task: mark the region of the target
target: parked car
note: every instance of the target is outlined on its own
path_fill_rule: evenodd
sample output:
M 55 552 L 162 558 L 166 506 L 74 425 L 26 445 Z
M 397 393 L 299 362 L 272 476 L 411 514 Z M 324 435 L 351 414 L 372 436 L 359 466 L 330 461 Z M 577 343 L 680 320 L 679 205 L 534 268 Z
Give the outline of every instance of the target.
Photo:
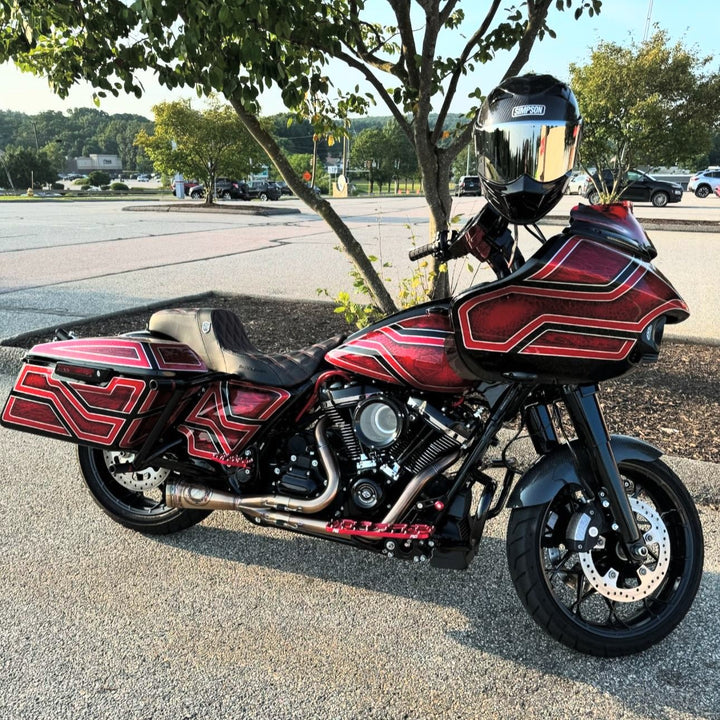
M 140 182 L 149 182 L 151 178 L 150 179 L 150 175 L 146 174 L 139 174 L 137 177 L 137 181 Z
M 230 178 L 220 177 L 215 179 L 215 197 L 223 199 L 232 199 L 249 200 L 251 197 L 246 183 Z M 188 194 L 191 199 L 200 199 L 205 197 L 206 190 L 204 185 L 199 185 L 191 188 Z
M 688 191 L 693 192 L 698 198 L 705 198 L 720 187 L 720 166 L 711 166 L 705 170 L 695 173 L 690 179 L 687 187 Z
M 455 194 L 457 196 L 477 196 L 481 195 L 481 188 L 479 178 L 477 175 L 468 175 L 466 176 L 462 176 L 457 184 Z
M 585 195 L 588 189 L 590 182 L 590 177 L 587 173 L 581 172 L 577 172 L 572 175 L 568 183 L 566 190 L 566 194 L 574 194 Z
M 293 194 L 292 190 L 289 187 L 284 181 L 274 181 L 268 184 L 273 184 L 279 188 L 281 195 L 285 195 L 292 196 Z
M 621 199 L 636 202 L 650 202 L 656 207 L 665 207 L 668 203 L 681 202 L 683 193 L 683 189 L 680 184 L 657 180 L 651 176 L 638 170 L 630 169 L 621 180 L 619 186 L 622 192 Z M 585 195 L 590 203 L 597 204 L 600 198 L 599 194 L 591 181 Z M 612 188 L 614 177 L 612 171 L 603 169 L 602 174 L 604 183 L 608 188 Z M 597 181 L 598 175 L 593 176 Z
M 250 181 L 246 186 L 250 199 L 257 198 L 262 201 L 273 200 L 279 200 L 282 193 L 275 183 L 270 183 L 263 181 Z

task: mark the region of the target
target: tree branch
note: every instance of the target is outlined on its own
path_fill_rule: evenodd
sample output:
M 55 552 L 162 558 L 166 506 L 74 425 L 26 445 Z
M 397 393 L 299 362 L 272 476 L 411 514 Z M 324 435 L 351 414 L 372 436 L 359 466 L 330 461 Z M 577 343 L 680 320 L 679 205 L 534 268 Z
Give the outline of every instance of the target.
M 527 0 L 528 10 L 528 20 L 525 31 L 519 43 L 518 50 L 514 58 L 503 77 L 503 79 L 517 75 L 527 62 L 538 33 L 543 26 L 547 17 L 549 7 L 553 0 Z
M 483 22 L 466 44 L 459 58 L 455 69 L 452 74 L 448 88 L 445 94 L 443 104 L 440 110 L 432 138 L 432 142 L 437 142 L 454 97 L 464 64 L 487 31 L 495 16 L 500 5 L 500 0 L 494 0 Z

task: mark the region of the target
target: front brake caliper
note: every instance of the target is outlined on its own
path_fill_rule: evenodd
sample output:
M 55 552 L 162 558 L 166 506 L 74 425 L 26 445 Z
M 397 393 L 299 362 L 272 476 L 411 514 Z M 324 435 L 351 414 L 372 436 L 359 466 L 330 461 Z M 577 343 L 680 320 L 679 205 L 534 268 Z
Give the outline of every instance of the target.
M 608 528 L 605 516 L 593 503 L 586 503 L 579 508 L 570 519 L 567 527 L 566 546 L 573 551 L 587 552 L 595 546 L 599 539 Z

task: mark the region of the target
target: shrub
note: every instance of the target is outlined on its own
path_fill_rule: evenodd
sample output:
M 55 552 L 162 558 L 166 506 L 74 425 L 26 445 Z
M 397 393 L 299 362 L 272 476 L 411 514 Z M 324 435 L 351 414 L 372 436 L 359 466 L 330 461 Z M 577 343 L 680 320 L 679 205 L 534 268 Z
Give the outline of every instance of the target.
M 129 186 L 122 182 L 113 182 L 110 186 L 110 190 L 113 191 L 129 191 Z
M 111 181 L 111 178 L 108 172 L 100 170 L 94 170 L 89 173 L 88 178 L 89 184 L 97 186 L 109 185 Z

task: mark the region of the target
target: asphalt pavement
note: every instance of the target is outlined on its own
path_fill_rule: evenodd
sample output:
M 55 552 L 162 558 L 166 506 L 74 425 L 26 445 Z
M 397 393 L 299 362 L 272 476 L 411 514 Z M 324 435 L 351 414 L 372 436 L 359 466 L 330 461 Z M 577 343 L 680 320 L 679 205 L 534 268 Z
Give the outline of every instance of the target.
M 0 485 L 0 719 L 73 719 L 307 718 L 399 720 L 442 718 L 720 718 L 720 641 L 717 630 L 720 602 L 720 510 L 708 504 L 700 507 L 706 542 L 705 570 L 699 594 L 689 615 L 667 640 L 640 655 L 610 661 L 586 657 L 562 647 L 537 628 L 515 597 L 503 552 L 506 513 L 488 525 L 479 555 L 467 572 L 448 571 L 394 561 L 272 529 L 256 528 L 235 514 L 216 512 L 199 526 L 167 539 L 150 538 L 126 530 L 106 518 L 81 484 L 72 445 L 0 428 Z M 138 212 L 128 213 L 106 203 L 67 207 L 59 204 L 0 207 L 0 337 L 208 290 L 308 298 L 322 282 L 331 290 L 345 283 L 348 267 L 321 222 L 308 213 L 283 218 L 258 215 Z M 407 198 L 348 204 L 347 220 L 369 248 L 391 259 L 400 272 L 410 235 L 424 243 L 425 215 L 422 199 Z M 652 232 L 669 277 L 693 279 L 686 285 L 711 312 L 691 306 L 695 314 L 711 316 L 717 307 L 717 288 L 709 283 L 718 266 L 718 236 Z M 696 495 L 720 486 L 718 466 L 678 458 L 666 458 Z M 6 397 L 23 352 L 11 346 L 0 351 L 0 396 Z M 697 339 L 720 340 L 713 322 L 690 326 Z M 709 197 L 697 212 L 720 220 L 720 203 Z M 458 204 L 462 212 L 472 212 L 474 198 Z

